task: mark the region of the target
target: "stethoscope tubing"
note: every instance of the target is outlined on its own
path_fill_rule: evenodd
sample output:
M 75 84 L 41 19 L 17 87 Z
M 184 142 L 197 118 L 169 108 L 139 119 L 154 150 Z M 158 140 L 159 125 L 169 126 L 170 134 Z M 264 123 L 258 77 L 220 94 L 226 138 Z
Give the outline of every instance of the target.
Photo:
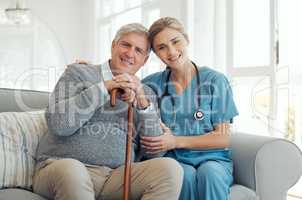
M 201 120 L 204 118 L 204 114 L 203 113 L 200 109 L 200 99 L 201 95 L 200 86 L 201 82 L 200 84 L 199 70 L 197 66 L 194 62 L 191 61 L 196 71 L 197 81 L 197 103 L 198 107 L 197 111 L 195 111 L 193 116 L 195 119 L 196 120 Z M 171 70 L 169 69 L 165 83 L 165 87 L 164 92 L 159 99 L 159 104 L 161 107 L 162 100 L 165 96 L 169 96 L 171 97 L 171 101 L 173 109 L 174 116 L 175 114 L 176 115 L 175 109 L 175 100 L 173 96 L 169 94 L 168 83 L 170 82 Z M 168 65 L 167 68 L 169 68 Z M 176 121 L 176 120 L 177 119 L 173 120 Z M 177 117 L 175 116 L 175 118 Z

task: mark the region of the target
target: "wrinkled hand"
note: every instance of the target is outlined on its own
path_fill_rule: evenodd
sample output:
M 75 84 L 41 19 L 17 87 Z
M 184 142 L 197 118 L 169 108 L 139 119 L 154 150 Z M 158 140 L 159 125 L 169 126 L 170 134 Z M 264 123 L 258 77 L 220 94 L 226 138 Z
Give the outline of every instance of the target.
M 170 129 L 163 123 L 161 123 L 161 126 L 163 130 L 164 134 L 160 136 L 154 137 L 145 137 L 147 136 L 141 137 L 141 141 L 140 141 L 143 148 L 146 149 L 146 153 L 149 154 L 157 154 L 161 152 L 171 150 L 176 148 L 176 138 L 172 133 Z
M 106 88 L 109 92 L 112 91 L 112 90 L 117 88 L 118 90 L 120 87 L 120 85 L 114 81 L 112 80 L 106 80 L 108 81 L 104 81 L 104 84 Z
M 113 81 L 114 81 L 121 85 L 122 88 L 129 88 L 133 90 L 137 94 L 139 93 L 142 88 L 142 85 L 140 79 L 136 76 L 125 73 L 123 74 L 118 75 L 114 77 L 113 76 Z
M 130 89 L 134 91 L 135 98 L 134 102 L 134 106 L 139 107 L 137 108 L 143 109 L 149 106 L 149 100 L 146 98 L 143 87 L 140 80 L 137 76 L 124 73 L 126 74 L 121 74 L 114 77 L 113 78 L 114 81 L 120 85 L 122 89 L 126 89 L 126 88 Z
M 121 84 L 122 83 L 117 83 L 117 82 L 112 80 L 108 80 L 103 82 L 107 90 L 110 92 L 114 89 L 122 89 L 123 91 L 123 93 L 121 94 L 117 94 L 119 95 L 118 97 L 122 100 L 129 103 L 133 103 L 135 100 L 135 93 L 132 89 L 123 87 Z
M 121 95 L 121 99 L 126 102 L 131 103 L 135 103 L 133 104 L 137 103 L 134 101 L 136 100 L 135 97 L 135 93 L 132 89 L 126 88 L 123 89 L 123 94 Z

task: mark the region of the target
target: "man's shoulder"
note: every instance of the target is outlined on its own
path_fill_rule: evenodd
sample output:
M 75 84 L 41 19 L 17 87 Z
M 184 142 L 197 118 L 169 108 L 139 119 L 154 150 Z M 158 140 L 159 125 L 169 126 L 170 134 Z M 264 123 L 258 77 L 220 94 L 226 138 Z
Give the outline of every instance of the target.
M 86 64 L 82 64 L 75 63 L 68 65 L 64 73 L 65 75 L 75 77 L 73 78 L 78 78 L 83 80 L 98 79 L 100 78 L 100 66 L 96 65 Z
M 96 65 L 87 64 L 83 64 L 73 63 L 74 64 L 67 65 L 66 71 L 75 72 L 94 72 L 95 74 L 95 70 L 96 72 L 98 66 Z

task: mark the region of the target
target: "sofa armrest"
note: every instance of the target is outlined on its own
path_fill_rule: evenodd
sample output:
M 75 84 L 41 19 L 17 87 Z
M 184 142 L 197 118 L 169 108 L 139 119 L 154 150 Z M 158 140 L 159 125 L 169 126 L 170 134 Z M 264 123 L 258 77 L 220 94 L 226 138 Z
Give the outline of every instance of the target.
M 277 138 L 251 135 L 240 133 L 232 133 L 231 138 L 231 144 L 230 148 L 232 152 L 232 157 L 234 164 L 234 177 L 235 183 L 240 184 L 255 190 L 257 195 L 264 200 L 272 199 L 277 200 L 282 199 L 286 199 L 287 190 L 297 182 L 302 172 L 302 154 L 299 148 L 294 144 L 286 140 Z

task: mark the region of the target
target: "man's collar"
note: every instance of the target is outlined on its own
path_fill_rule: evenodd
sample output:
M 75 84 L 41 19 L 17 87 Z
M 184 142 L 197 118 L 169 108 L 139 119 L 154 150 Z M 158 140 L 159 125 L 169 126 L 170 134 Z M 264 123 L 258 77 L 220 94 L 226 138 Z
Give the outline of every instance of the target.
M 102 67 L 102 69 L 101 69 L 104 81 L 111 80 L 112 80 L 113 76 L 111 69 L 110 70 L 109 60 L 101 65 Z

